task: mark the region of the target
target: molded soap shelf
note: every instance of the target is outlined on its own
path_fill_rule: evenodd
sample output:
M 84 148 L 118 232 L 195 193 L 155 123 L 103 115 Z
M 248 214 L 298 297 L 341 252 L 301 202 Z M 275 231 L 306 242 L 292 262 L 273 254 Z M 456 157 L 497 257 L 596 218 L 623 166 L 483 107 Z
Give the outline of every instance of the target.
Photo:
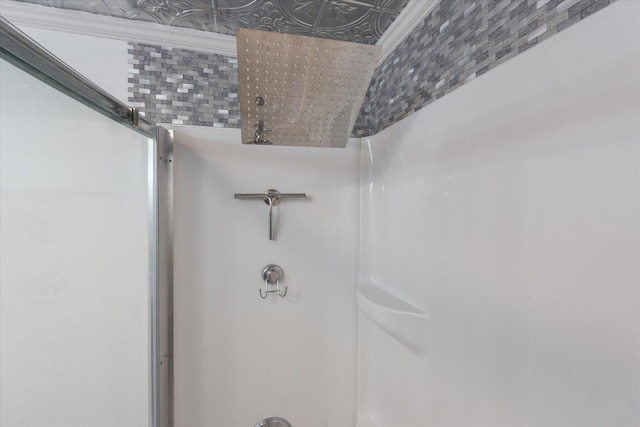
M 403 300 L 372 283 L 359 285 L 357 296 L 358 305 L 360 312 L 379 328 L 416 353 L 422 353 L 426 350 L 427 328 L 427 317 L 424 311 Z

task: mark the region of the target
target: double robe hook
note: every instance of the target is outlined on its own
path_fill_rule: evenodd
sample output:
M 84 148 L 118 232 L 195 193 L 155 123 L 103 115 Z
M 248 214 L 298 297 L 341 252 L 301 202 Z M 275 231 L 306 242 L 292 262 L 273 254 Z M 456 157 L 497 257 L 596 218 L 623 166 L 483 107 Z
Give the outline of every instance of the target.
M 283 273 L 282 269 L 277 265 L 271 264 L 266 266 L 263 270 L 262 275 L 265 282 L 264 291 L 264 294 L 262 289 L 259 289 L 259 293 L 262 299 L 266 299 L 270 293 L 277 293 L 281 297 L 285 297 L 287 293 L 288 287 L 285 287 L 283 292 L 281 291 L 280 284 L 280 280 L 282 279 Z

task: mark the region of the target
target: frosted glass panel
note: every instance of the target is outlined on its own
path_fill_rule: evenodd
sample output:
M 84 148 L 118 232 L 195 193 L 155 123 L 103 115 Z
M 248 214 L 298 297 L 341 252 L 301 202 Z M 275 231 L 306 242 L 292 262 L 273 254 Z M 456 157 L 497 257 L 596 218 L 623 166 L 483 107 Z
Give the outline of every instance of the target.
M 148 249 L 147 138 L 111 121 L 3 61 L 0 65 L 0 354 L 0 424 L 4 427 L 140 427 L 149 425 L 150 402 Z

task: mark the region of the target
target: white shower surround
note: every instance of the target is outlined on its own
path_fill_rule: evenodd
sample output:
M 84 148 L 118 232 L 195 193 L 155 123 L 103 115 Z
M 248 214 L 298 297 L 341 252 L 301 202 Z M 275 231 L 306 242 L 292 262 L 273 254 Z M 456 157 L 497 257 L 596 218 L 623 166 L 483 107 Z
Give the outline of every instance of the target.
M 638 235 L 639 231 L 638 202 L 638 31 L 627 19 L 640 11 L 635 3 L 619 2 L 514 59 L 379 134 L 362 140 L 359 287 L 356 294 L 355 235 L 349 227 L 358 227 L 353 155 L 359 153 L 352 143 L 346 151 L 306 148 L 241 146 L 236 131 L 177 127 L 176 184 L 176 425 L 206 426 L 212 418 L 231 426 L 244 426 L 268 416 L 280 416 L 304 427 L 353 426 L 364 427 L 405 427 L 421 425 L 532 426 L 632 426 L 638 423 Z M 279 242 L 267 241 L 266 205 L 230 199 L 233 192 L 259 192 L 269 188 L 310 194 L 308 203 L 282 203 Z M 273 261 L 292 273 L 286 280 L 297 299 L 261 301 L 257 294 L 260 268 Z M 265 369 L 261 350 L 275 350 L 276 370 Z M 353 402 L 356 365 L 359 372 L 357 406 Z M 356 340 L 356 295 L 362 311 Z M 272 323 L 281 327 L 272 340 L 266 331 Z
M 359 397 L 359 427 L 459 426 L 630 427 L 639 425 L 640 344 L 639 306 L 640 166 L 640 3 L 618 2 L 372 137 L 362 139 L 360 271 Z
M 221 426 L 253 426 L 260 420 L 275 416 L 285 418 L 295 426 L 355 426 L 357 342 L 357 319 L 356 296 L 358 252 L 359 179 L 359 140 L 351 140 L 343 150 L 317 147 L 253 146 L 241 144 L 240 129 L 215 129 L 199 127 L 175 126 L 179 137 L 175 152 L 175 422 L 176 426 L 205 427 L 214 423 Z M 276 241 L 269 241 L 268 206 L 262 201 L 235 200 L 234 193 L 261 193 L 271 188 L 287 193 L 307 193 L 308 199 L 285 199 L 275 209 Z M 283 270 L 287 295 L 283 299 L 273 294 L 266 299 L 260 297 L 258 289 L 264 287 L 261 270 L 269 264 L 278 264 Z

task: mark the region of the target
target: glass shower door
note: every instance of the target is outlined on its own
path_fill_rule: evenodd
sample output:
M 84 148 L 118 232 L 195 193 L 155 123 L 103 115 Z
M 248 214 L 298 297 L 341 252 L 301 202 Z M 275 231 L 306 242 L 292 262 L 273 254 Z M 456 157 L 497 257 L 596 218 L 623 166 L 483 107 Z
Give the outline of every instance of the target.
M 151 425 L 151 416 L 150 305 L 150 210 L 148 156 L 152 147 L 149 139 L 111 120 L 61 93 L 3 60 L 0 65 L 0 425 L 7 427 L 138 427 Z

